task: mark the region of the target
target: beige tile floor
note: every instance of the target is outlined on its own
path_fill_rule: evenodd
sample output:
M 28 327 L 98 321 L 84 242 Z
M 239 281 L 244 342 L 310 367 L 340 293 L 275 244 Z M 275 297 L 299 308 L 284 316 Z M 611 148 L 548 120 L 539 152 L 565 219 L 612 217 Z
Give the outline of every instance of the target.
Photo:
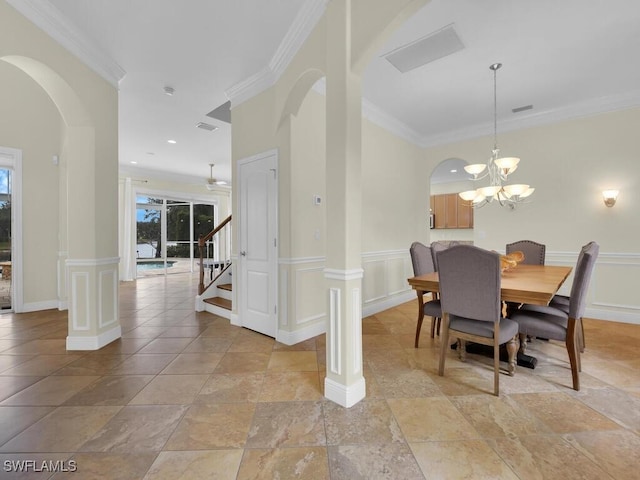
M 81 479 L 457 479 L 637 479 L 640 462 L 640 326 L 590 320 L 586 322 L 587 349 L 583 357 L 582 391 L 573 392 L 565 348 L 553 342 L 534 341 L 529 350 L 540 361 L 535 371 L 519 367 L 515 377 L 500 376 L 501 397 L 492 396 L 491 360 L 473 355 L 463 364 L 450 351 L 444 378 L 436 375 L 439 341 L 429 339 L 426 325 L 419 350 L 413 348 L 416 306 L 413 302 L 363 319 L 364 368 L 368 397 L 348 410 L 324 399 L 322 391 L 325 372 L 325 337 L 319 337 L 289 347 L 254 332 L 231 326 L 228 321 L 210 314 L 193 312 L 193 296 L 198 282 L 193 275 L 185 274 L 141 280 L 121 285 L 120 306 L 123 338 L 96 352 L 65 352 L 66 312 L 0 315 L 0 479 L 76 478 Z M 29 472 L 10 472 L 20 459 L 34 461 Z M 58 468 L 76 466 L 77 472 L 46 472 L 57 463 Z

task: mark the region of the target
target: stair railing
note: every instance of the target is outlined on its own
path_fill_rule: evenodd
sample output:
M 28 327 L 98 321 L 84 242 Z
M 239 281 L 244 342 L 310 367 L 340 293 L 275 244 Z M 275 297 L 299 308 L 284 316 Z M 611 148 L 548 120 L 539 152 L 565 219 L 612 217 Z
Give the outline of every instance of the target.
M 231 264 L 230 256 L 231 246 L 231 224 L 232 216 L 230 215 L 209 233 L 199 237 L 198 243 L 200 262 L 198 293 L 200 295 L 215 282 L 220 275 L 222 275 Z M 209 282 L 205 287 L 205 271 L 206 267 L 210 270 Z

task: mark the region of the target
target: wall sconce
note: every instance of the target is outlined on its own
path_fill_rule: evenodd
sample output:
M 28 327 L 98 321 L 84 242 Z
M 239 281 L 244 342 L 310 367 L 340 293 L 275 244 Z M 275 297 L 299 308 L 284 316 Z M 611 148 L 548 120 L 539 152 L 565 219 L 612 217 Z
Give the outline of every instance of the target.
M 615 205 L 619 192 L 618 190 L 606 190 L 602 192 L 604 202 L 607 207 L 612 207 Z

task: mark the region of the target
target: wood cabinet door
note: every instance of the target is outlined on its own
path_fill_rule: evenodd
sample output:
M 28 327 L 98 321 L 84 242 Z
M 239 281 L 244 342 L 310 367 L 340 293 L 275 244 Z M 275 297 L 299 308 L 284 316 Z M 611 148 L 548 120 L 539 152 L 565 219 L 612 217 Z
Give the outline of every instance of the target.
M 463 200 L 458 196 L 457 216 L 457 220 L 458 228 L 473 228 L 473 207 L 471 206 L 471 202 Z
M 458 228 L 458 200 L 459 196 L 455 193 L 451 194 L 445 194 L 445 201 L 446 207 L 445 222 L 446 228 Z
M 439 229 L 447 228 L 446 225 L 446 204 L 445 195 L 434 195 L 433 198 L 432 207 L 435 218 L 434 219 L 434 228 Z

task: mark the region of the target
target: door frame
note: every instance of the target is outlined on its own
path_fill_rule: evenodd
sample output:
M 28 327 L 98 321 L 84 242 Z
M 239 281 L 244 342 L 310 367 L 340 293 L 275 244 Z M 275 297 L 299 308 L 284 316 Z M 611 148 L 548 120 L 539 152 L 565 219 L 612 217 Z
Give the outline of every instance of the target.
M 4 168 L 12 170 L 12 180 L 11 230 L 12 280 L 11 290 L 12 294 L 12 307 L 11 311 L 18 313 L 22 312 L 24 307 L 23 292 L 23 264 L 22 241 L 23 236 L 22 213 L 22 150 L 18 149 L 0 146 L 0 168 Z
M 244 326 L 243 320 L 247 307 L 244 301 L 247 297 L 239 292 L 245 292 L 247 287 L 247 281 L 243 274 L 244 268 L 239 264 L 242 262 L 240 253 L 246 243 L 245 233 L 241 227 L 242 223 L 243 191 L 243 176 L 242 167 L 251 163 L 263 161 L 275 157 L 275 168 L 274 177 L 275 187 L 272 194 L 273 213 L 271 226 L 274 232 L 276 245 L 275 253 L 269 262 L 269 282 L 272 287 L 272 292 L 270 300 L 274 306 L 274 310 L 270 314 L 271 321 L 275 324 L 275 338 L 277 338 L 279 328 L 278 319 L 278 300 L 279 296 L 278 285 L 279 229 L 279 189 L 278 178 L 279 162 L 278 149 L 272 149 L 237 161 L 237 218 L 237 242 L 238 248 L 236 253 L 238 285 L 233 285 L 238 294 L 234 297 L 238 300 L 238 326 Z

